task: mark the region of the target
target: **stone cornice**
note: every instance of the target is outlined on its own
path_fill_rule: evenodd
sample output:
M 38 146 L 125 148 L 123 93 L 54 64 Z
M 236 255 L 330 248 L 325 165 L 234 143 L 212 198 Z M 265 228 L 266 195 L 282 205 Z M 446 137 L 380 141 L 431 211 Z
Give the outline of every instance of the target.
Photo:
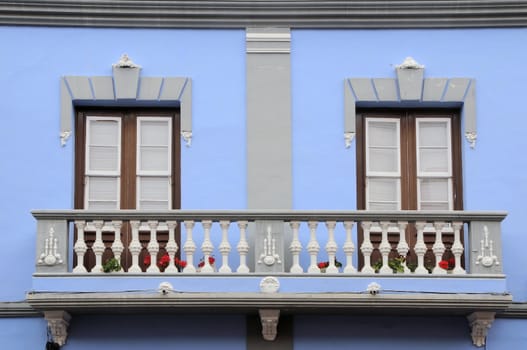
M 296 28 L 454 28 L 487 27 L 527 27 L 527 1 L 523 0 L 444 0 L 440 1 L 418 0 L 397 1 L 377 0 L 335 0 L 331 1 L 309 0 L 174 0 L 141 1 L 74 0 L 27 0 L 25 1 L 1 1 L 0 6 L 0 25 L 96 27 L 169 28 L 240 28 L 260 26 L 276 26 Z
M 475 311 L 490 311 L 499 312 L 505 310 L 511 303 L 511 295 L 491 294 L 384 294 L 373 295 L 366 293 L 283 293 L 273 294 L 251 293 L 183 293 L 175 292 L 166 294 L 154 293 L 28 293 L 27 302 L 36 310 L 65 310 L 72 313 L 117 311 L 126 312 L 182 312 L 212 310 L 230 312 L 253 312 L 262 308 L 281 309 L 293 313 L 337 313 L 345 311 L 363 312 L 384 314 L 388 312 L 398 314 L 420 314 L 424 315 L 437 314 L 465 315 Z
M 41 317 L 42 313 L 36 310 L 26 302 L 0 302 L 0 318 L 21 317 Z

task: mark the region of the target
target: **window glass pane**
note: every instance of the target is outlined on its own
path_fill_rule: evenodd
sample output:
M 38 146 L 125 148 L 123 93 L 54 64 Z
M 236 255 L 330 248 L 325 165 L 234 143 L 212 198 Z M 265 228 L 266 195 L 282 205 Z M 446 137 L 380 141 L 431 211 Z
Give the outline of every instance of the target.
M 422 202 L 420 206 L 420 209 L 423 210 L 449 210 L 449 203 L 447 202 Z
M 448 123 L 445 121 L 421 121 L 418 123 L 419 127 L 419 145 L 422 146 L 443 147 L 447 147 L 448 141 Z
M 369 162 L 368 167 L 368 171 L 381 172 L 385 172 L 398 173 L 399 169 L 398 164 L 398 149 L 391 149 L 373 148 L 369 148 L 369 155 L 368 160 Z
M 388 178 L 367 178 L 368 198 L 368 202 L 398 202 L 398 192 L 399 180 L 395 178 L 394 179 Z
M 138 209 L 153 210 L 165 210 L 170 209 L 170 196 L 171 192 L 170 187 L 170 181 L 169 177 L 139 177 L 137 178 L 139 190 L 138 197 Z
M 450 196 L 451 196 L 450 192 L 449 179 L 434 179 L 419 179 L 419 186 L 421 206 L 424 210 L 423 206 L 425 202 L 438 202 L 447 203 L 447 210 Z
M 385 146 L 398 147 L 398 141 L 397 132 L 398 134 L 397 122 L 393 121 L 382 121 L 368 120 L 368 146 Z
M 169 151 L 168 147 L 161 147 L 142 146 L 140 149 L 140 162 L 139 169 L 143 171 L 156 171 L 169 172 Z
M 140 144 L 143 145 L 169 146 L 169 120 L 140 120 L 140 127 L 141 128 L 140 135 Z
M 117 205 L 119 192 L 118 190 L 119 182 L 119 178 L 115 177 L 87 177 L 87 195 L 88 209 L 118 209 Z
M 419 168 L 420 172 L 424 173 L 429 172 L 434 172 L 449 173 L 449 163 L 448 150 L 447 148 L 437 149 L 434 148 L 430 149 L 422 149 L 422 147 L 419 151 Z
M 109 146 L 117 146 L 119 142 L 119 122 L 115 120 L 90 120 L 89 143 L 90 145 Z
M 369 210 L 399 210 L 398 203 L 394 202 L 393 203 L 387 202 L 369 202 L 368 209 Z
M 117 146 L 90 146 L 88 150 L 89 157 L 88 160 L 88 171 L 118 171 L 119 167 L 119 150 Z

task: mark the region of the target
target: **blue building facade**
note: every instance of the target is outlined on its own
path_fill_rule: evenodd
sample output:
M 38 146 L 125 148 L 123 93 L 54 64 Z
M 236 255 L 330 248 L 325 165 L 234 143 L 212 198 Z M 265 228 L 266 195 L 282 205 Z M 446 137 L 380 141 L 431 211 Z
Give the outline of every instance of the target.
M 0 180 L 3 259 L 0 269 L 0 335 L 8 349 L 39 349 L 52 340 L 65 349 L 138 349 L 164 347 L 239 349 L 318 349 L 322 348 L 421 349 L 521 348 L 527 341 L 527 284 L 525 274 L 527 238 L 522 234 L 527 163 L 521 152 L 527 146 L 523 105 L 527 30 L 526 3 L 501 8 L 498 2 L 484 11 L 468 0 L 444 11 L 419 1 L 416 17 L 398 14 L 405 2 L 368 9 L 322 2 L 292 1 L 293 13 L 270 0 L 259 6 L 240 1 L 238 10 L 220 1 L 213 20 L 206 7 L 186 8 L 180 2 L 132 5 L 114 1 L 106 8 L 88 0 L 84 13 L 67 2 L 44 13 L 35 5 L 0 6 L 0 36 L 5 47 L 1 56 L 0 150 L 3 162 Z M 81 152 L 96 152 L 80 142 L 79 113 L 101 117 L 103 111 L 146 109 L 175 111 L 170 160 L 179 183 L 167 209 L 89 208 L 91 192 L 78 184 L 107 176 L 77 166 Z M 417 203 L 405 205 L 405 185 L 396 190 L 395 208 L 373 210 L 375 178 L 404 180 L 404 176 L 370 173 L 369 113 L 382 113 L 382 143 L 389 138 L 386 125 L 396 125 L 398 141 L 410 139 L 386 112 L 436 113 L 425 121 L 457 123 L 441 114 L 446 110 L 459 116 L 459 134 L 448 129 L 450 170 L 444 181 L 459 201 L 448 199 L 447 209 L 425 209 L 427 188 L 420 187 L 427 175 L 417 175 Z M 140 249 L 134 254 L 133 242 L 124 240 L 123 269 L 113 274 L 100 273 L 100 265 L 121 254 L 114 243 L 122 224 L 133 228 L 136 221 Z M 173 269 L 174 254 L 189 267 L 163 271 L 145 260 L 150 254 L 154 261 L 169 253 L 171 222 L 177 245 L 168 264 Z M 84 272 L 77 268 L 85 253 L 93 259 Z M 390 265 L 400 254 L 407 258 L 400 271 Z M 135 166 L 123 157 L 119 169 Z M 442 260 L 456 261 L 446 268 L 439 267 Z M 71 11 L 66 18 L 60 14 L 66 7 Z M 143 194 L 138 186 L 135 204 Z M 405 232 L 410 246 L 402 244 Z M 165 175 L 144 173 L 157 179 Z

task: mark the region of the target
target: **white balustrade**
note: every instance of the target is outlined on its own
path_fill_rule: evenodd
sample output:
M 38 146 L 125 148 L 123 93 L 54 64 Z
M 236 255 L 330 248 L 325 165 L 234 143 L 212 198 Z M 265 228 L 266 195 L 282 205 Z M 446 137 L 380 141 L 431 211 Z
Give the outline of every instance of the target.
M 320 274 L 322 269 L 326 276 L 337 275 L 378 274 L 391 275 L 395 273 L 437 276 L 449 274 L 456 275 L 468 274 L 464 267 L 464 254 L 467 250 L 463 243 L 463 226 L 470 221 L 454 220 L 426 220 L 391 219 L 386 215 L 378 214 L 383 220 L 369 220 L 375 216 L 369 215 L 361 220 L 356 214 L 352 220 L 327 218 L 297 217 L 288 221 L 281 217 L 280 221 L 290 227 L 291 241 L 289 246 L 284 248 L 291 264 L 281 272 L 295 274 Z M 72 220 L 76 238 L 72 248 L 77 260 L 71 271 L 76 274 L 100 273 L 110 253 L 121 263 L 123 273 L 172 274 L 218 273 L 225 274 L 248 274 L 254 271 L 248 264 L 248 259 L 255 250 L 249 246 L 247 237 L 250 217 L 242 219 L 230 215 L 202 218 L 189 216 L 181 218 L 155 220 L 152 216 L 136 216 L 128 218 L 104 216 L 101 220 L 91 217 Z M 178 237 L 181 229 L 181 260 L 175 260 L 179 255 Z M 358 237 L 361 237 L 359 249 L 356 249 Z M 199 243 L 201 254 L 195 255 Z M 321 241 L 325 241 L 324 250 L 320 248 Z M 214 256 L 222 257 L 212 264 Z M 236 250 L 231 249 L 231 244 L 236 244 Z M 359 269 L 353 265 L 360 261 Z M 273 241 L 272 250 L 277 248 Z M 320 262 L 326 266 L 319 268 Z

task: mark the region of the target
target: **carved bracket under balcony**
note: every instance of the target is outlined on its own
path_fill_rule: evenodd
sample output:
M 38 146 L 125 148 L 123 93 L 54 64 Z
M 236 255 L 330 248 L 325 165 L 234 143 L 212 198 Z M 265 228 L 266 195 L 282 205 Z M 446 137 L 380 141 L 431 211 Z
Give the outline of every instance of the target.
M 478 347 L 485 346 L 487 333 L 491 326 L 494 321 L 495 316 L 495 312 L 474 312 L 467 317 L 471 331 L 472 340 L 474 345 Z
M 64 311 L 45 311 L 44 316 L 48 323 L 48 327 L 50 331 L 53 341 L 62 347 L 65 343 L 69 332 L 67 332 L 71 318 L 70 314 Z
M 277 334 L 277 328 L 279 320 L 280 310 L 276 309 L 259 309 L 259 313 L 262 326 L 262 335 L 264 340 L 269 341 L 275 341 Z

